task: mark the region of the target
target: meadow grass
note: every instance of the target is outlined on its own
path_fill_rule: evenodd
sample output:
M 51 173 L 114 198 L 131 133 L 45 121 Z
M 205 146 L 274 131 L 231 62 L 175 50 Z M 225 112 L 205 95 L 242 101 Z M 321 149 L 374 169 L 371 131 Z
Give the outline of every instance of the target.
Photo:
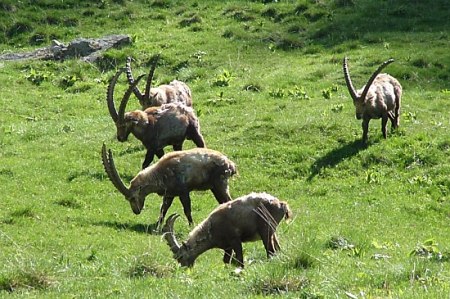
M 136 1 L 14 1 L 0 0 L 0 51 L 7 53 L 44 47 L 54 38 L 66 43 L 77 37 L 99 37 L 113 33 L 130 34 L 134 40 L 131 46 L 108 51 L 98 63 L 91 64 L 70 60 L 60 62 L 46 61 L 0 62 L 0 187 L 0 297 L 16 298 L 25 296 L 38 298 L 171 297 L 197 298 L 281 296 L 295 298 L 446 298 L 450 292 L 450 232 L 448 225 L 450 214 L 450 143 L 449 26 L 447 1 L 437 0 L 431 6 L 418 1 L 372 1 L 360 0 L 312 1 L 178 1 L 174 0 Z M 152 56 L 162 54 L 155 75 L 156 83 L 166 83 L 175 78 L 186 81 L 193 91 L 195 109 L 208 147 L 223 152 L 238 165 L 239 174 L 229 182 L 233 198 L 260 190 L 288 201 L 296 217 L 289 223 L 281 223 L 278 232 L 283 252 L 267 261 L 261 242 L 244 244 L 245 271 L 222 265 L 220 250 L 211 250 L 200 257 L 192 269 L 178 267 L 162 237 L 151 230 L 158 217 L 161 200 L 157 195 L 148 196 L 144 213 L 135 217 L 128 204 L 108 180 L 101 163 L 100 150 L 103 143 L 113 150 L 116 166 L 126 183 L 139 171 L 145 151 L 135 138 L 118 144 L 105 101 L 107 83 L 116 70 L 124 65 L 127 55 L 135 58 L 134 74 L 147 72 Z M 400 80 L 404 90 L 400 128 L 382 139 L 379 119 L 370 122 L 368 146 L 361 145 L 362 125 L 354 117 L 354 108 L 342 77 L 342 57 L 348 56 L 353 82 L 360 88 L 380 63 L 392 56 L 396 61 L 385 70 Z M 217 205 L 210 192 L 192 192 L 193 220 L 199 223 Z M 184 220 L 175 225 L 179 239 L 185 238 L 191 229 Z M 122 94 L 127 83 L 123 79 L 118 83 L 116 97 Z M 183 211 L 176 200 L 168 213 Z M 138 107 L 137 101 L 130 101 L 129 109 Z M 192 142 L 185 142 L 185 148 L 193 148 Z

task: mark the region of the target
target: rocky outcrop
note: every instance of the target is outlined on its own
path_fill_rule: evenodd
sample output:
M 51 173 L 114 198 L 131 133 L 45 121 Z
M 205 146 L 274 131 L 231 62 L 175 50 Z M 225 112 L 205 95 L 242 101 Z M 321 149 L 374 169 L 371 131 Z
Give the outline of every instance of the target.
M 100 57 L 105 50 L 112 48 L 120 48 L 131 44 L 131 37 L 127 35 L 110 35 L 97 39 L 79 38 L 72 41 L 66 45 L 56 40 L 53 40 L 50 46 L 37 49 L 31 52 L 17 53 L 8 53 L 0 55 L 0 60 L 18 60 L 33 59 L 56 60 L 62 60 L 76 58 L 89 62 L 95 62 Z

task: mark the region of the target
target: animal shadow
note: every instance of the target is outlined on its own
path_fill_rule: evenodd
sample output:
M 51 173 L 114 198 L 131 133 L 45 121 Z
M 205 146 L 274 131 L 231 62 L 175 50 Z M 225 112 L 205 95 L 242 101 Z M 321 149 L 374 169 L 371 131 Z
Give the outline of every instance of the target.
M 160 234 L 160 233 L 157 229 L 157 222 L 148 225 L 140 224 L 123 223 L 115 221 L 103 221 L 99 222 L 96 222 L 92 225 L 101 226 L 112 228 L 118 230 L 127 230 L 136 232 L 141 233 L 156 235 Z
M 332 150 L 317 160 L 311 165 L 310 170 L 311 173 L 307 180 L 310 181 L 321 172 L 322 169 L 335 166 L 346 159 L 354 156 L 361 151 L 367 149 L 369 145 L 364 143 L 360 140 L 356 140 L 343 145 L 343 146 Z

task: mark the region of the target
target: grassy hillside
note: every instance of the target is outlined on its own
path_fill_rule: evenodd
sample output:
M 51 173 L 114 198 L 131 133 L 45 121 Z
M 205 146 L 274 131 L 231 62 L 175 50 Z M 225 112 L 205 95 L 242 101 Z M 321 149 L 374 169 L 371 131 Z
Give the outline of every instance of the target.
M 183 297 L 221 298 L 278 296 L 297 298 L 446 298 L 450 292 L 450 197 L 450 68 L 448 1 L 406 1 L 334 0 L 308 1 L 178 1 L 174 0 L 24 1 L 0 0 L 0 53 L 27 51 L 48 45 L 53 38 L 65 43 L 79 37 L 95 38 L 110 34 L 128 34 L 134 38 L 131 46 L 108 51 L 100 61 L 90 64 L 76 60 L 56 61 L 0 61 L 0 193 L 0 297 L 77 298 L 128 297 L 132 298 Z M 131 137 L 127 143 L 116 142 L 115 127 L 107 111 L 105 98 L 108 82 L 118 68 L 124 66 L 127 55 L 134 57 L 134 75 L 147 72 L 154 55 L 161 56 L 155 76 L 156 85 L 176 79 L 185 81 L 192 89 L 195 109 L 208 147 L 223 152 L 238 165 L 239 174 L 229 182 L 233 198 L 262 190 L 289 202 L 296 219 L 280 225 L 278 232 L 283 252 L 267 261 L 262 242 L 244 244 L 245 270 L 239 273 L 233 266 L 223 266 L 220 250 L 212 250 L 200 256 L 192 270 L 179 267 L 161 236 L 151 231 L 159 215 L 160 196 L 148 195 L 144 212 L 135 217 L 128 204 L 108 180 L 101 163 L 100 150 L 103 143 L 113 150 L 117 168 L 126 183 L 139 171 L 145 152 L 139 141 Z M 359 89 L 379 64 L 391 57 L 397 60 L 385 70 L 399 80 L 404 88 L 400 128 L 382 139 L 379 120 L 370 121 L 368 146 L 361 145 L 362 130 L 343 79 L 342 57 L 348 56 L 353 82 Z M 193 218 L 198 224 L 217 204 L 210 192 L 192 192 Z M 182 216 L 176 224 L 177 237 L 185 239 L 191 228 Z M 123 79 L 118 82 L 116 97 L 120 98 L 127 85 Z M 183 214 L 180 202 L 175 201 L 169 212 Z M 138 108 L 138 101 L 130 101 L 129 110 Z M 184 148 L 195 146 L 188 140 Z

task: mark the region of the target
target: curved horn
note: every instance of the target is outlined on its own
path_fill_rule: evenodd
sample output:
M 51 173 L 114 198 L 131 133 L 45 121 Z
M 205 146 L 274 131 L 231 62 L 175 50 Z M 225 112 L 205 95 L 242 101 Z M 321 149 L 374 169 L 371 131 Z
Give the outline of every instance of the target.
M 381 71 L 383 69 L 388 65 L 393 62 L 394 62 L 394 59 L 389 59 L 381 64 L 375 72 L 374 72 L 365 86 L 365 87 L 361 95 L 360 94 L 360 99 L 364 100 L 365 99 L 369 89 L 375 79 Z
M 157 64 L 158 61 L 160 57 L 160 55 L 158 54 L 155 59 L 152 65 L 148 75 L 147 80 L 144 96 L 144 100 L 149 100 L 150 96 L 151 83 L 153 79 L 154 74 Z
M 134 82 L 135 81 L 131 70 L 131 62 L 132 58 L 131 57 L 127 57 L 126 66 L 126 73 L 129 84 L 130 85 L 132 85 Z M 133 89 L 133 92 L 135 95 L 141 102 L 144 97 L 144 95 L 142 94 L 137 86 L 136 85 Z
M 175 221 L 179 216 L 178 214 L 173 214 L 171 215 L 170 215 L 165 224 L 162 230 L 164 237 L 170 248 L 173 253 L 176 254 L 179 250 L 181 246 L 180 246 L 175 237 L 173 230 L 173 226 Z
M 102 151 L 102 160 L 104 168 L 109 178 L 118 191 L 121 193 L 127 198 L 131 196 L 131 192 L 130 191 L 124 184 L 120 178 L 116 169 L 113 158 L 111 150 L 109 150 L 107 155 L 106 148 L 106 146 L 103 142 Z
M 118 122 L 118 115 L 115 107 L 113 95 L 114 95 L 114 88 L 119 77 L 123 71 L 123 69 L 119 69 L 116 73 L 112 78 L 108 86 L 107 91 L 107 104 L 109 112 L 114 122 Z
M 123 97 L 120 104 L 118 114 L 118 121 L 119 123 L 123 123 L 124 122 L 124 118 L 125 110 L 127 103 L 133 90 L 139 82 L 144 76 L 145 75 L 140 75 L 128 88 Z
M 354 87 L 351 80 L 348 68 L 347 61 L 347 57 L 345 57 L 343 61 L 343 67 L 344 77 L 350 94 L 353 100 L 355 101 L 358 99 L 355 88 Z

